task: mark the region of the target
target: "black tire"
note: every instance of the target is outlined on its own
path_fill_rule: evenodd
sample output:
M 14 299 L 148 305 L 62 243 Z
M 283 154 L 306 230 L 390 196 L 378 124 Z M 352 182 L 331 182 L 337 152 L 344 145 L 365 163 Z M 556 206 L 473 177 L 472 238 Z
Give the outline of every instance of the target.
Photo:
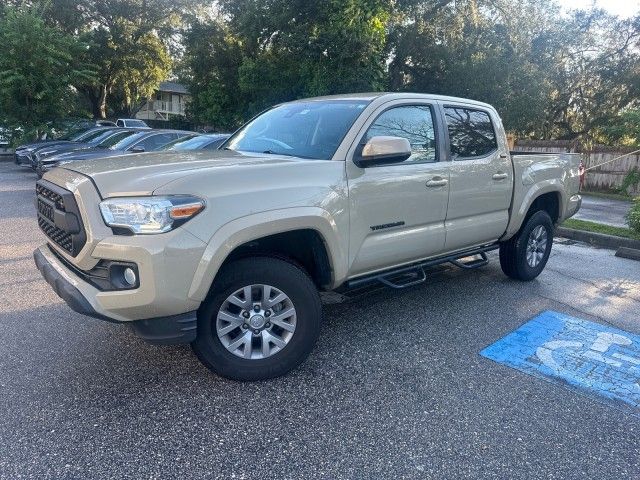
M 322 316 L 321 301 L 316 287 L 305 271 L 293 264 L 281 259 L 266 257 L 252 257 L 234 261 L 223 267 L 217 276 L 208 297 L 202 305 L 198 313 L 198 332 L 196 340 L 192 344 L 192 349 L 203 364 L 215 373 L 227 378 L 240 381 L 264 380 L 284 375 L 301 364 L 310 354 L 319 336 Z M 233 354 L 222 343 L 218 337 L 215 325 L 218 312 L 225 300 L 235 291 L 252 284 L 270 285 L 280 290 L 290 298 L 296 310 L 296 327 L 292 337 L 283 349 L 265 359 L 245 359 Z
M 511 278 L 523 281 L 529 281 L 534 279 L 542 272 L 546 265 L 551 251 L 553 240 L 553 233 L 554 229 L 552 220 L 546 211 L 538 211 L 529 217 L 525 224 L 515 236 L 500 245 L 499 255 L 501 268 L 505 274 Z M 541 225 L 546 230 L 547 236 L 547 245 L 540 263 L 534 267 L 528 264 L 526 256 L 527 252 L 527 244 L 532 231 Z

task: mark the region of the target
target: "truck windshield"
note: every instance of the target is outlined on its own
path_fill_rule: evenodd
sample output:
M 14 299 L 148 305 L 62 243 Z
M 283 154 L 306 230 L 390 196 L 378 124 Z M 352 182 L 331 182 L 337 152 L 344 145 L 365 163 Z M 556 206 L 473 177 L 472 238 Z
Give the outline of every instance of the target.
M 224 148 L 232 150 L 292 156 L 312 159 L 327 160 L 331 159 L 350 127 L 370 101 L 366 100 L 341 100 L 335 99 L 288 103 L 272 108 L 250 121 L 228 140 Z

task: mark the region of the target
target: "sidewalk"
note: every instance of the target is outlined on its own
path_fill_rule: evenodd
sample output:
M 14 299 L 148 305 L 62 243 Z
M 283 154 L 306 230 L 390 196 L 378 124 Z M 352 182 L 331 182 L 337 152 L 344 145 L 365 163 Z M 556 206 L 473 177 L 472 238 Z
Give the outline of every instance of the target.
M 580 210 L 575 214 L 573 218 L 619 227 L 629 227 L 625 222 L 624 217 L 632 205 L 630 201 L 609 199 L 585 195 L 583 195 L 582 204 Z

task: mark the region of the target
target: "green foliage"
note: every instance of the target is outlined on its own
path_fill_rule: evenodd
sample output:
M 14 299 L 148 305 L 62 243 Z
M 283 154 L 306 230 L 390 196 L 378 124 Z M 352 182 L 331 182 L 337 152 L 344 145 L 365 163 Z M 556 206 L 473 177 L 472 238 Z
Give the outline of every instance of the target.
M 626 221 L 630 228 L 640 235 L 640 197 L 637 197 L 635 200 L 633 205 L 625 217 Z
M 23 11 L 9 11 L 0 20 L 0 43 L 4 52 L 0 56 L 0 122 L 10 128 L 21 127 L 27 136 L 33 136 L 45 133 L 51 129 L 53 120 L 62 118 L 72 113 L 74 92 L 71 85 L 79 81 L 90 81 L 93 77 L 93 71 L 78 60 L 86 47 L 72 36 L 61 33 L 56 29 L 47 25 L 39 13 L 34 8 Z
M 633 147 L 640 147 L 640 109 L 634 108 L 625 110 L 613 118 L 602 128 L 600 140 L 604 143 L 615 145 L 619 145 Z
M 546 34 L 550 16 L 555 13 L 549 2 L 533 0 L 505 1 L 460 0 L 455 2 L 440 2 L 437 6 L 426 2 L 415 2 L 413 7 L 403 12 L 390 37 L 390 47 L 393 57 L 390 67 L 390 82 L 392 90 L 427 92 L 473 98 L 493 104 L 500 111 L 507 129 L 528 134 L 540 128 L 551 91 L 543 69 L 539 62 L 540 38 Z M 514 11 L 526 11 L 528 15 L 519 15 Z
M 629 238 L 637 240 L 640 240 L 640 232 L 636 233 L 635 231 L 624 227 L 619 227 L 603 224 L 600 223 L 569 218 L 562 223 L 563 227 L 579 230 L 616 236 L 624 238 Z
M 640 57 L 638 48 L 640 36 L 640 22 L 636 19 L 623 20 L 597 9 L 575 12 L 571 17 L 554 22 L 543 44 L 540 57 L 552 88 L 551 103 L 546 112 L 547 127 L 541 134 L 547 138 L 572 139 L 579 138 L 593 143 L 602 140 L 600 133 L 625 108 L 633 105 L 640 92 L 640 71 L 637 67 Z
M 145 99 L 151 96 L 161 81 L 170 73 L 171 61 L 166 48 L 154 32 L 140 33 L 132 22 L 120 18 L 110 29 L 102 28 L 91 31 L 84 37 L 91 46 L 87 53 L 87 60 L 98 67 L 98 75 L 95 81 L 79 85 L 80 89 L 86 93 L 92 102 L 95 116 L 106 118 L 107 97 L 111 96 L 111 106 L 114 113 L 129 116 L 135 113 Z
M 605 126 L 626 106 L 633 104 L 640 88 L 639 51 L 640 21 L 618 19 L 595 9 L 562 16 L 556 4 L 550 0 L 337 0 L 310 2 L 304 0 L 221 0 L 221 16 L 186 31 L 186 77 L 194 95 L 193 114 L 204 120 L 202 113 L 208 111 L 210 122 L 227 125 L 275 103 L 305 96 L 386 89 L 446 94 L 478 99 L 497 106 L 507 129 L 525 137 L 601 140 Z M 203 59 L 213 73 L 198 68 Z M 203 53 L 201 43 L 212 47 Z
M 247 117 L 273 104 L 302 97 L 349 92 L 381 90 L 385 86 L 386 26 L 390 17 L 390 3 L 378 0 L 334 0 L 323 2 L 276 0 L 223 0 L 221 6 L 225 16 L 216 19 L 207 25 L 195 24 L 186 33 L 186 61 L 190 74 L 186 79 L 193 97 L 190 111 L 200 122 L 231 128 Z
M 243 121 L 246 102 L 242 95 L 238 95 L 239 71 L 242 61 L 242 52 L 240 44 L 230 33 L 226 25 L 216 20 L 205 22 L 194 21 L 185 37 L 186 50 L 183 62 L 187 72 L 184 76 L 192 97 L 191 102 L 187 104 L 188 116 L 196 123 L 210 126 L 222 130 L 231 130 Z
M 187 109 L 191 121 L 221 129 L 232 129 L 255 113 L 276 103 L 306 96 L 381 90 L 426 92 L 467 97 L 491 103 L 501 112 L 506 129 L 522 137 L 567 139 L 623 145 L 640 145 L 640 18 L 621 19 L 594 8 L 562 15 L 555 0 L 219 0 L 213 3 L 206 0 L 5 0 L 0 7 L 0 22 L 7 22 L 11 15 L 35 15 L 40 19 L 31 42 L 31 34 L 21 37 L 4 28 L 0 35 L 13 35 L 36 63 L 52 60 L 69 68 L 40 69 L 33 77 L 42 82 L 44 90 L 29 101 L 48 95 L 51 115 L 68 112 L 74 89 L 60 95 L 60 84 L 72 85 L 86 98 L 94 116 L 133 115 L 162 79 L 177 74 L 188 86 L 193 98 Z M 9 98 L 7 82 L 29 84 L 12 73 L 22 61 L 22 46 L 15 50 L 3 49 L 4 98 Z M 6 104 L 0 114 L 30 123 L 29 114 L 45 119 L 47 115 Z M 82 64 L 91 65 L 96 75 L 89 76 Z
M 90 17 L 97 24 L 83 34 L 83 39 L 91 46 L 86 53 L 86 60 L 97 67 L 98 75 L 94 81 L 77 85 L 90 101 L 94 116 L 106 119 L 109 104 L 114 114 L 130 116 L 135 114 L 144 102 L 170 73 L 172 64 L 167 45 L 161 39 L 157 31 L 170 27 L 173 9 L 182 4 L 156 1 L 119 0 L 112 2 L 91 2 Z
M 637 167 L 632 168 L 624 177 L 620 188 L 620 192 L 626 195 L 630 194 L 629 193 L 629 189 L 632 188 L 636 189 L 640 184 L 640 171 Z

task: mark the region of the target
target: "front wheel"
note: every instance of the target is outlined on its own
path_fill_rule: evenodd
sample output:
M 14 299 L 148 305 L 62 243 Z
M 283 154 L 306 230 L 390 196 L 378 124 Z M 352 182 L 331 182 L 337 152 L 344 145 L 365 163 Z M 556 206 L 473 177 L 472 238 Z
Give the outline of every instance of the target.
M 198 313 L 198 336 L 191 346 L 199 359 L 211 370 L 220 375 L 234 380 L 247 381 L 268 379 L 283 375 L 296 367 L 308 357 L 319 335 L 321 319 L 321 302 L 316 288 L 306 272 L 286 261 L 267 257 L 243 259 L 229 263 L 219 273 L 212 287 L 212 291 Z
M 553 239 L 553 223 L 547 211 L 538 211 L 532 215 L 518 233 L 507 241 L 501 244 L 499 254 L 501 268 L 506 275 L 517 280 L 529 281 L 537 277 L 545 267 L 551 251 Z

